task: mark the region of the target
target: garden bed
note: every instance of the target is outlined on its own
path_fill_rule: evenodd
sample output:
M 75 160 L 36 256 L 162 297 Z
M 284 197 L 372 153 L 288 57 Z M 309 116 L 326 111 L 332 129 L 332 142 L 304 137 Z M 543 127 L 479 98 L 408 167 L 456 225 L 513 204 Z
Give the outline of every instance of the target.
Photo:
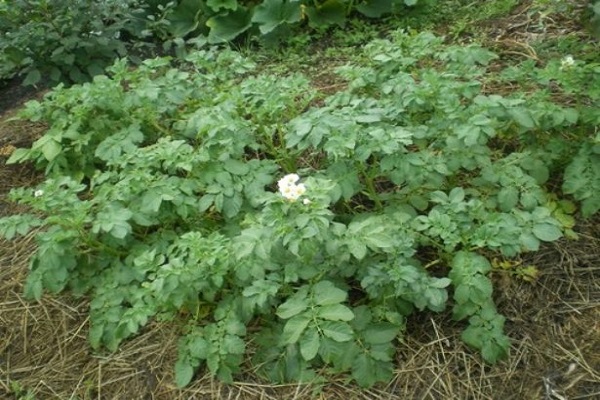
M 235 375 L 233 383 L 225 384 L 217 380 L 203 368 L 186 388 L 176 388 L 174 372 L 182 326 L 177 320 L 169 322 L 151 321 L 135 336 L 123 342 L 115 352 L 93 351 L 89 343 L 89 299 L 63 295 L 44 294 L 40 301 L 25 300 L 23 294 L 30 256 L 35 250 L 35 230 L 15 241 L 0 240 L 0 397 L 19 399 L 305 399 L 471 399 L 476 400 L 543 399 L 552 400 L 597 398 L 600 394 L 600 221 L 597 215 L 587 220 L 580 219 L 573 229 L 579 238 L 543 244 L 539 250 L 510 260 L 508 264 L 498 259 L 491 276 L 494 286 L 494 300 L 499 313 L 506 317 L 505 331 L 512 341 L 508 359 L 491 366 L 483 362 L 479 354 L 465 345 L 461 338 L 466 323 L 453 321 L 450 310 L 440 313 L 422 312 L 410 317 L 397 349 L 392 381 L 366 389 L 359 387 L 345 375 L 318 375 L 312 382 L 303 384 L 274 384 L 261 379 L 249 362 L 243 364 L 241 373 Z M 6 197 L 11 188 L 36 185 L 44 177 L 29 164 L 5 165 L 5 161 L 15 148 L 27 146 L 40 137 L 47 128 L 43 123 L 9 120 L 26 99 L 40 98 L 43 92 L 22 89 L 13 82 L 0 89 L 0 217 L 22 212 L 23 208 L 8 201 Z M 527 12 L 530 4 L 526 2 L 509 15 L 495 18 L 489 29 L 481 22 L 489 46 L 495 44 L 501 60 L 519 58 L 535 60 L 540 52 L 560 54 L 556 47 L 534 47 L 543 34 L 552 39 L 586 37 L 571 19 L 561 27 L 552 19 Z M 324 72 L 323 81 L 311 83 L 327 95 L 344 87 Z M 510 92 L 510 88 L 494 88 L 492 92 Z M 522 271 L 538 271 L 528 276 Z M 248 352 L 255 351 L 250 343 Z

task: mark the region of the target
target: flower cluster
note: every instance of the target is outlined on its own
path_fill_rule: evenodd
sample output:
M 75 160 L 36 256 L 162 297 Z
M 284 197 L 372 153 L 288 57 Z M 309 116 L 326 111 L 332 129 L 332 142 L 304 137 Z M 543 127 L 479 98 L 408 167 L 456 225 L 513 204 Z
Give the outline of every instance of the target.
M 567 69 L 571 67 L 575 64 L 575 62 L 574 58 L 570 55 L 568 55 L 561 60 L 561 70 Z
M 301 179 L 298 175 L 294 173 L 285 176 L 281 179 L 278 182 L 279 191 L 285 199 L 292 201 L 298 200 L 306 191 L 305 185 L 301 183 L 296 183 Z M 304 201 L 305 205 L 309 202 L 307 198 Z

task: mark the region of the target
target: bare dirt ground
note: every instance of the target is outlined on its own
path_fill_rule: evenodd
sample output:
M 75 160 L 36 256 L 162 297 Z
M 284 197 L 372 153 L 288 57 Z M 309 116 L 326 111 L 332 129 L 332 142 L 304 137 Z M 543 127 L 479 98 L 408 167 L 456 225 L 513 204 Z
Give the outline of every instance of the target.
M 507 317 L 507 332 L 513 341 L 509 360 L 494 366 L 484 365 L 477 354 L 464 346 L 459 337 L 464 325 L 452 322 L 449 313 L 421 315 L 411 321 L 403 341 L 398 347 L 397 366 L 394 381 L 366 390 L 348 383 L 344 377 L 331 381 L 301 385 L 271 385 L 259 380 L 249 367 L 235 384 L 227 385 L 201 375 L 184 391 L 174 387 L 172 367 L 176 358 L 178 326 L 153 322 L 139 335 L 126 343 L 114 354 L 92 352 L 87 342 L 88 323 L 86 299 L 76 299 L 67 295 L 45 296 L 40 303 L 26 301 L 22 295 L 29 257 L 35 249 L 33 234 L 14 242 L 0 241 L 0 399 L 138 399 L 142 400 L 225 399 L 422 399 L 507 400 L 536 399 L 551 400 L 600 399 L 600 217 L 592 220 L 580 222 L 576 228 L 580 238 L 576 241 L 561 240 L 519 260 L 521 265 L 534 265 L 540 272 L 539 278 L 531 283 L 510 276 L 510 272 L 495 272 L 496 302 L 501 313 Z M 38 92 L 24 90 L 13 82 L 0 89 L 0 216 L 10 215 L 18 210 L 5 198 L 11 188 L 30 185 L 41 179 L 41 175 L 28 165 L 5 165 L 4 161 L 15 148 L 27 145 L 44 132 L 44 125 L 8 120 L 25 99 L 39 96 Z M 514 36 L 526 44 L 527 24 L 523 24 L 519 35 Z M 515 24 L 523 18 L 522 13 L 502 23 Z M 509 43 L 508 51 L 517 51 L 514 47 L 527 48 Z

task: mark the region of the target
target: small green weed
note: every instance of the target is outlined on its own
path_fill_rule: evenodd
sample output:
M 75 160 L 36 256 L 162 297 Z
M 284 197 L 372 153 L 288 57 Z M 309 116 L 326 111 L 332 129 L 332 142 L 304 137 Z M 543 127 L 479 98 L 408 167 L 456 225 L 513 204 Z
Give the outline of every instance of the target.
M 21 383 L 15 380 L 9 380 L 8 385 L 9 383 L 9 388 L 10 392 L 9 393 L 13 395 L 15 400 L 35 400 L 36 398 L 35 393 L 31 389 L 27 389 L 23 387 Z
M 509 15 L 514 8 L 519 5 L 519 0 L 481 1 L 459 0 L 453 0 L 451 1 L 439 2 L 433 8 L 424 13 L 423 18 L 426 21 L 431 21 L 446 32 L 448 36 L 455 38 L 465 35 L 474 35 L 476 30 L 479 29 L 478 22 L 504 17 Z

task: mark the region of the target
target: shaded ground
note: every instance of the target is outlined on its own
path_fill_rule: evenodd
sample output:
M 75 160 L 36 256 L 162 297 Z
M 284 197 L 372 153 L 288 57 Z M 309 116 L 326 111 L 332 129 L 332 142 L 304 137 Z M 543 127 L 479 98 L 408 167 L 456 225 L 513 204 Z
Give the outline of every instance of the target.
M 13 109 L 39 92 L 39 89 L 33 86 L 29 86 L 25 87 L 20 85 L 21 79 L 15 78 L 13 79 L 0 81 L 0 115 L 2 115 L 5 111 Z
M 534 283 L 525 282 L 507 272 L 495 272 L 496 301 L 500 312 L 507 317 L 507 332 L 513 340 L 510 359 L 493 367 L 482 365 L 479 356 L 459 341 L 463 325 L 452 322 L 449 314 L 422 314 L 411 320 L 403 343 L 398 346 L 396 378 L 386 386 L 363 390 L 347 383 L 342 376 L 337 380 L 307 385 L 271 385 L 260 381 L 248 368 L 232 386 L 213 381 L 209 376 L 199 376 L 185 391 L 174 388 L 172 367 L 175 361 L 178 327 L 172 324 L 152 323 L 137 337 L 127 342 L 114 354 L 93 354 L 87 342 L 87 301 L 66 296 L 45 296 L 40 303 L 29 303 L 21 296 L 29 258 L 35 247 L 32 234 L 17 242 L 0 241 L 0 399 L 26 399 L 29 393 L 37 399 L 138 399 L 142 400 L 213 399 L 432 399 L 499 400 L 542 399 L 547 400 L 600 399 L 600 218 L 578 224 L 576 229 L 581 238 L 577 241 L 558 241 L 519 261 L 521 266 L 534 265 L 541 273 Z M 13 149 L 28 144 L 43 132 L 44 125 L 7 121 L 24 99 L 38 94 L 9 85 L 0 88 L 0 217 L 17 211 L 5 198 L 11 187 L 32 185 L 41 177 L 28 165 L 10 166 L 3 163 Z M 518 25 L 528 13 L 520 6 L 510 18 L 499 19 L 489 26 L 489 32 L 499 32 L 498 47 L 505 57 L 537 57 L 534 46 L 540 38 L 526 39 L 538 26 L 529 21 L 509 32 L 509 27 Z M 507 37 L 523 45 L 504 45 L 502 40 Z

